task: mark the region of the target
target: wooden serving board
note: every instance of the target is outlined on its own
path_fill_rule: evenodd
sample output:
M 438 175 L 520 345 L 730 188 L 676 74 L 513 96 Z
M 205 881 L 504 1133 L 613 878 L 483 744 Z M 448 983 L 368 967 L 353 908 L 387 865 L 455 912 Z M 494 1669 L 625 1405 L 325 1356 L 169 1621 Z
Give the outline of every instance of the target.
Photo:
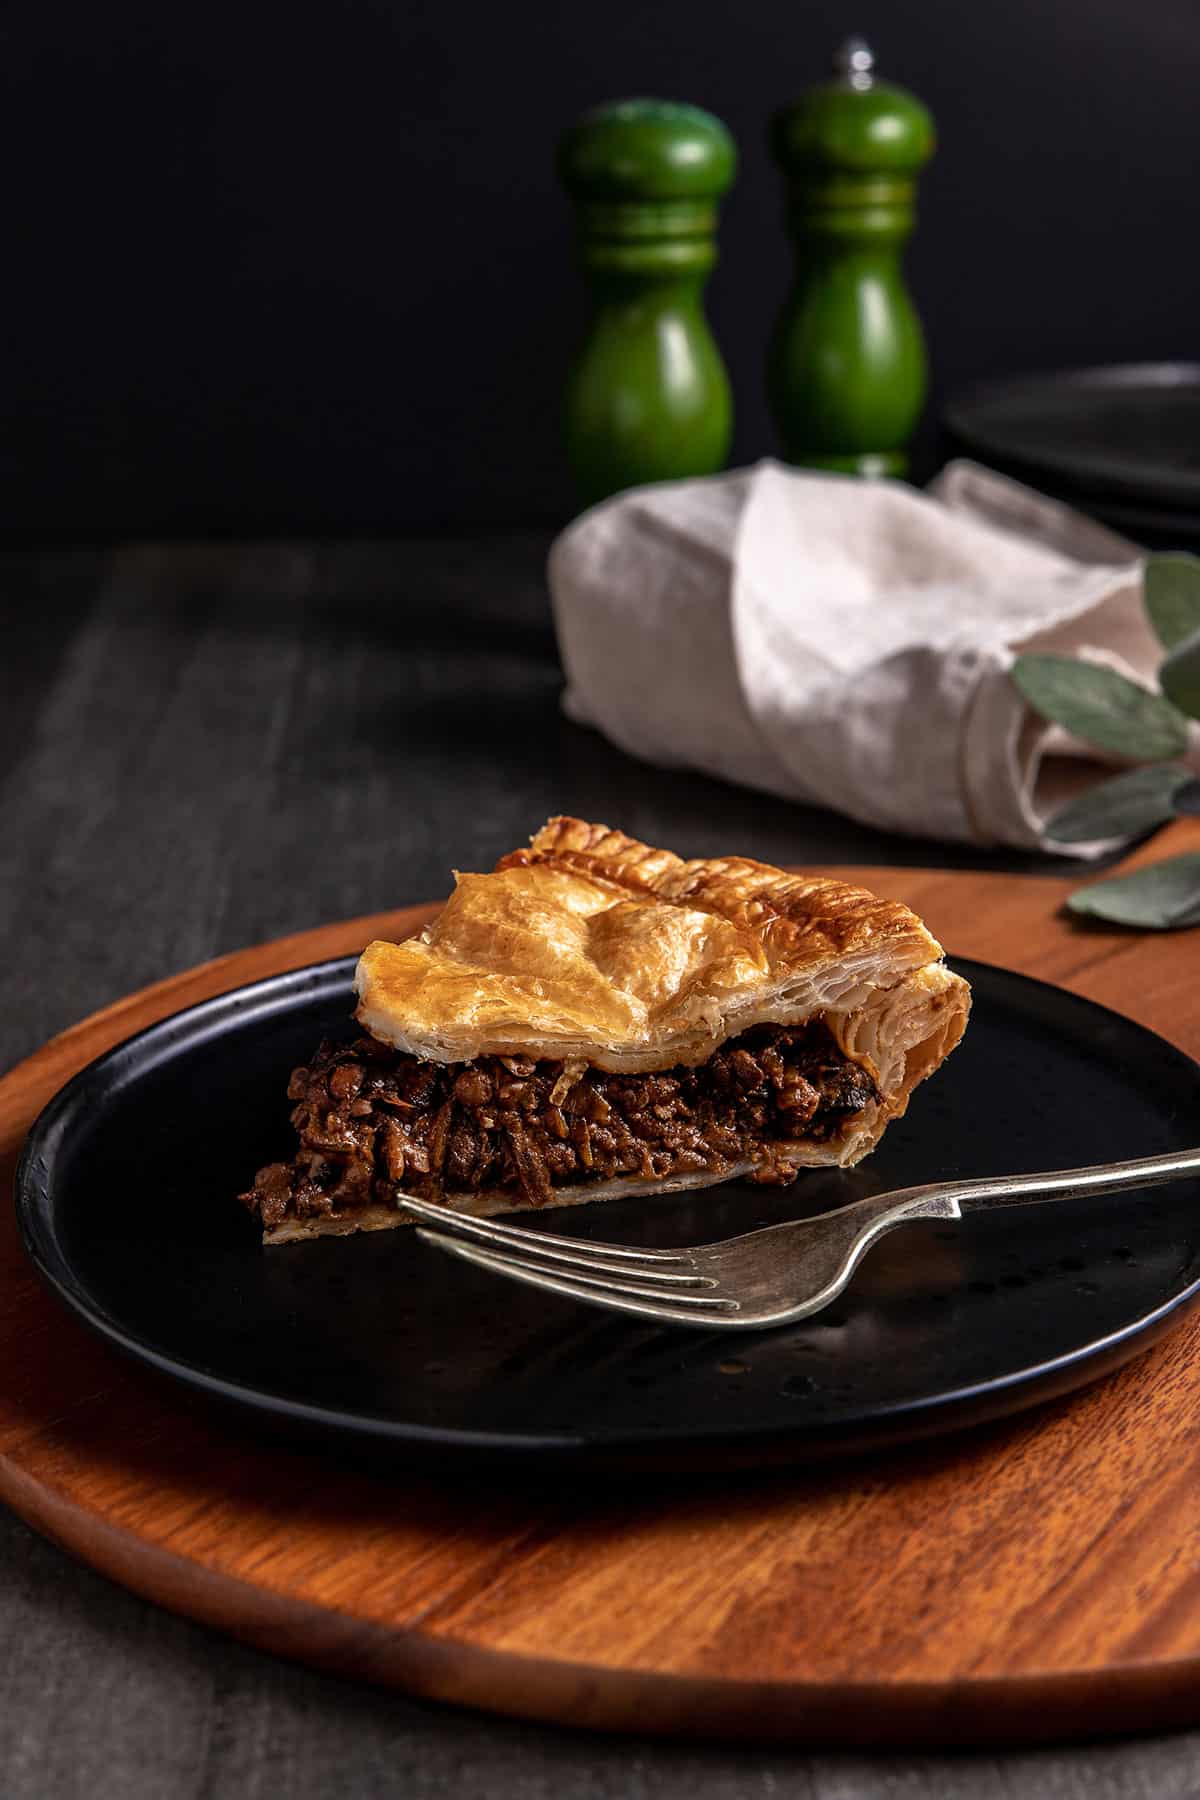
M 868 1744 L 1028 1741 L 1200 1721 L 1200 1317 L 1194 1317 L 1111 1379 L 1023 1418 L 922 1447 L 806 1472 L 580 1490 L 352 1470 L 327 1457 L 262 1444 L 101 1346 L 49 1296 L 25 1261 L 8 1208 L 0 1225 L 0 1495 L 38 1529 L 116 1580 L 164 1605 L 279 1653 L 445 1700 L 587 1727 Z M 915 907 L 952 950 L 1053 980 L 1128 1013 L 1195 1054 L 1200 1053 L 1200 934 L 1139 935 L 1068 924 L 1056 911 L 1070 882 L 917 869 L 841 871 Z M 176 1009 L 266 974 L 358 948 L 370 935 L 411 930 L 431 909 L 415 908 L 315 930 L 208 964 L 130 997 L 57 1038 L 0 1083 L 0 1149 L 10 1170 L 31 1119 L 69 1075 L 118 1040 Z M 1200 845 L 1200 826 L 1177 826 L 1150 853 Z

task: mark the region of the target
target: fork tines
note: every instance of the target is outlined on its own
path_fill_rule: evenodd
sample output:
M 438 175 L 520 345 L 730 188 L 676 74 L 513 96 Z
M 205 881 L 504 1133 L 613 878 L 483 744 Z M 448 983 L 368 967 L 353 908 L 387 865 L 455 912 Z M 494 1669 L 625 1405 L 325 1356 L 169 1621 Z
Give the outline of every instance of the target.
M 688 1324 L 737 1311 L 737 1303 L 714 1292 L 718 1283 L 700 1270 L 691 1254 L 592 1242 L 541 1233 L 476 1218 L 440 1205 L 403 1195 L 397 1197 L 403 1209 L 429 1225 L 417 1227 L 419 1237 L 482 1267 L 575 1299 L 605 1302 L 626 1311 Z

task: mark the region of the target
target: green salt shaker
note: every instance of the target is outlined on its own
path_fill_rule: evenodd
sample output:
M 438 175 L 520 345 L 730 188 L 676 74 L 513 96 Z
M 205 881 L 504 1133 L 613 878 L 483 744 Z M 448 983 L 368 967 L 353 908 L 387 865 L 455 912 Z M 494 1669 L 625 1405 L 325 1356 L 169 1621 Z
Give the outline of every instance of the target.
M 785 176 L 788 229 L 797 246 L 796 276 L 773 334 L 769 355 L 768 390 L 771 410 L 789 462 L 865 475 L 898 475 L 908 467 L 905 449 L 926 398 L 926 360 L 921 326 L 903 280 L 899 257 L 913 227 L 916 177 L 936 147 L 933 118 L 914 95 L 876 79 L 871 51 L 857 38 L 838 51 L 833 80 L 809 90 L 772 120 L 770 147 Z
M 703 312 L 703 288 L 716 259 L 717 202 L 734 180 L 737 151 L 722 122 L 694 106 L 644 99 L 612 103 L 586 113 L 563 138 L 557 155 L 560 176 L 577 209 L 580 256 L 592 290 L 593 314 L 568 376 L 565 425 L 567 457 L 585 504 L 639 483 L 715 472 L 725 465 L 733 427 L 729 380 Z

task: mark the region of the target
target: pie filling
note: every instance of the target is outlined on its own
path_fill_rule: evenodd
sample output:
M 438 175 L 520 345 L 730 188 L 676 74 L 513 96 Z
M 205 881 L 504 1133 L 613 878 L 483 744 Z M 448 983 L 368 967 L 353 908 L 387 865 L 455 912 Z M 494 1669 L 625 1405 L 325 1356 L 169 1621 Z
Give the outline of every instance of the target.
M 488 1055 L 459 1065 L 423 1061 L 364 1036 L 346 1046 L 324 1043 L 310 1066 L 294 1070 L 288 1089 L 301 1148 L 291 1162 L 264 1167 L 243 1200 L 269 1231 L 289 1221 L 347 1220 L 371 1206 L 394 1205 L 396 1188 L 429 1198 L 508 1189 L 526 1205 L 552 1205 L 556 1188 L 629 1177 L 652 1179 L 718 1173 L 755 1157 L 752 1180 L 786 1185 L 796 1174 L 781 1152 L 798 1141 L 822 1142 L 879 1095 L 868 1070 L 844 1057 L 822 1019 L 793 1026 L 758 1026 L 725 1043 L 704 1064 L 639 1074 L 616 1074 L 585 1064 Z

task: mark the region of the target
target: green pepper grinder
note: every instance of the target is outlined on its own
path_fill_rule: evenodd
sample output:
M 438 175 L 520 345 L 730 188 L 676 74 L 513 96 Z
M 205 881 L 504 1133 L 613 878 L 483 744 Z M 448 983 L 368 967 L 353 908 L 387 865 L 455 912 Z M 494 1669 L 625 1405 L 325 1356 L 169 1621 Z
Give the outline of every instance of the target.
M 592 289 L 593 315 L 568 377 L 565 420 L 567 456 L 585 504 L 639 483 L 715 472 L 724 465 L 731 437 L 732 406 L 728 377 L 704 316 L 701 293 L 716 258 L 717 201 L 733 182 L 737 155 L 731 135 L 717 118 L 693 106 L 645 99 L 607 104 L 584 115 L 562 139 L 557 160 L 561 178 L 577 208 L 581 259 Z
M 809 90 L 771 122 L 770 147 L 786 178 L 787 226 L 797 245 L 797 273 L 772 337 L 768 370 L 768 398 L 786 456 L 793 463 L 866 475 L 901 475 L 907 467 L 905 447 L 923 408 L 926 386 L 926 359 L 921 327 L 900 272 L 900 252 L 913 227 L 916 177 L 936 146 L 933 119 L 913 94 L 875 79 L 873 54 L 861 39 L 852 39 L 837 53 L 834 80 Z

